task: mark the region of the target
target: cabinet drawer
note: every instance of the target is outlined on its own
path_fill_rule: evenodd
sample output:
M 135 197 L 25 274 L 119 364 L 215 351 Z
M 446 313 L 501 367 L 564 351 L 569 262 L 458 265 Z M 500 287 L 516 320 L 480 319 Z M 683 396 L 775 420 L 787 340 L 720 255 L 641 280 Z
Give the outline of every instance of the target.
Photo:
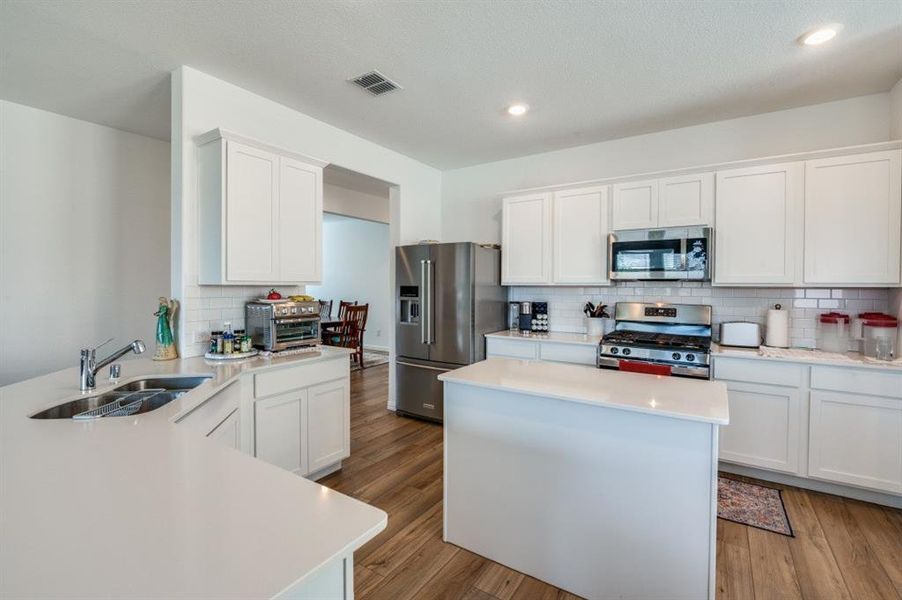
M 311 386 L 320 383 L 348 376 L 349 370 L 349 362 L 347 357 L 336 358 L 338 359 L 316 362 L 311 364 L 288 367 L 254 375 L 254 397 L 259 398 L 279 394 Z
M 794 364 L 764 362 L 759 360 L 746 360 L 716 356 L 714 360 L 714 378 L 720 380 L 727 380 L 796 387 L 800 386 L 804 367 Z
M 863 370 L 847 368 L 812 367 L 811 378 L 811 388 L 861 394 L 884 396 L 893 398 L 902 399 L 902 373 L 887 373 L 874 370 Z
M 576 344 L 550 343 L 546 342 L 539 344 L 539 357 L 541 360 L 590 365 L 596 365 L 597 346 L 582 345 Z
M 234 381 L 223 389 L 212 396 L 182 418 L 178 422 L 205 435 L 209 435 L 234 412 L 238 409 L 240 401 L 240 381 Z
M 527 359 L 536 359 L 538 356 L 537 349 L 538 343 L 533 341 L 504 339 L 488 337 L 486 339 L 487 357 L 496 356 Z

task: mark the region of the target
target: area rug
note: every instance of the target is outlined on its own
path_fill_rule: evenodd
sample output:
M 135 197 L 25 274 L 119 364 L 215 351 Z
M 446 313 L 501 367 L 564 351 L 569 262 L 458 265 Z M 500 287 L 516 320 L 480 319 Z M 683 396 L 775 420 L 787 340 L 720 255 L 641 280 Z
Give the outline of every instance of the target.
M 371 351 L 364 350 L 363 356 L 364 360 L 364 367 L 367 368 L 387 363 L 389 361 L 388 354 L 383 352 Z M 361 368 L 359 363 L 355 363 L 351 358 L 351 370 L 355 370 Z
M 781 490 L 722 477 L 718 477 L 718 517 L 727 520 L 787 536 L 795 537 L 783 502 Z

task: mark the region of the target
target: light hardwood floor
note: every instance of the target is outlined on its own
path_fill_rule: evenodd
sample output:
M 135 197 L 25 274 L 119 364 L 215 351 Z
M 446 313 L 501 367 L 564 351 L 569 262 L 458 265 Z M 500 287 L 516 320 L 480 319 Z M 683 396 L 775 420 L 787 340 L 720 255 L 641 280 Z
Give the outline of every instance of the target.
M 322 480 L 323 484 L 384 509 L 390 515 L 387 529 L 355 553 L 355 589 L 358 600 L 453 599 L 481 600 L 536 599 L 575 599 L 575 596 L 442 541 L 442 426 L 397 416 L 386 409 L 388 364 L 352 373 L 351 423 L 352 451 L 342 470 Z M 791 598 L 868 600 L 902 598 L 902 511 L 785 486 L 776 486 L 784 490 L 784 499 L 796 536 L 791 538 L 718 519 L 717 548 L 717 596 L 721 599 Z

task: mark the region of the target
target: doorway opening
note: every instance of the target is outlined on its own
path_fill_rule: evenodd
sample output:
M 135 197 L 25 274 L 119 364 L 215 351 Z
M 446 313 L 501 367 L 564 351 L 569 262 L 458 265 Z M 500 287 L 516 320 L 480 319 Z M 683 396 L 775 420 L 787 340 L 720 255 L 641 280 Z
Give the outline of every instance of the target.
M 322 281 L 321 285 L 307 285 L 307 293 L 320 300 L 324 344 L 346 346 L 353 350 L 351 370 L 364 369 L 388 364 L 393 322 L 393 309 L 390 284 L 391 264 L 390 203 L 390 183 L 335 165 L 328 165 L 323 172 L 323 248 Z

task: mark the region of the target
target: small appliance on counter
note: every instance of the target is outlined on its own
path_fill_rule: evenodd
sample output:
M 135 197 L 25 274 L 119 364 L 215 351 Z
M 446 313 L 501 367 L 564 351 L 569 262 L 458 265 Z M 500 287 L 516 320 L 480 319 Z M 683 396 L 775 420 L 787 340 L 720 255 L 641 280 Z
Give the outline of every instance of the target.
M 320 309 L 318 301 L 266 300 L 247 302 L 245 310 L 247 334 L 251 337 L 252 345 L 257 348 L 269 351 L 278 351 L 305 346 L 318 344 L 320 340 Z
M 524 301 L 519 303 L 519 330 L 522 332 L 545 332 L 549 331 L 548 313 L 548 302 L 538 302 Z
M 548 313 L 548 302 L 533 302 L 533 308 L 532 313 L 533 317 L 531 327 L 533 332 L 546 332 L 549 330 Z
M 520 308 L 519 313 L 519 329 L 521 332 L 532 331 L 532 302 L 524 301 L 519 303 Z
M 737 322 L 725 322 L 720 324 L 720 333 L 719 344 L 726 346 L 754 348 L 759 348 L 761 341 L 761 328 L 760 324 L 752 322 Z

